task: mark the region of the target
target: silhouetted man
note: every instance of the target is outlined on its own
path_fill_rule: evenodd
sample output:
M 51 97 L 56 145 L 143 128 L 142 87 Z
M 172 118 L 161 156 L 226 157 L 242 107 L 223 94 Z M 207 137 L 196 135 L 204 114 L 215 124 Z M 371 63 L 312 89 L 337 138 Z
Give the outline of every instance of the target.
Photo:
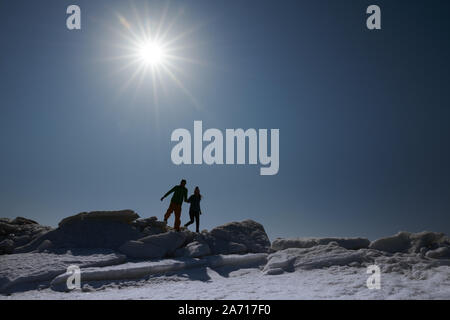
M 179 232 L 180 230 L 181 219 L 180 221 L 183 200 L 187 202 L 187 195 L 186 180 L 183 179 L 179 185 L 174 187 L 165 194 L 161 199 L 162 202 L 166 197 L 173 192 L 174 193 L 171 199 L 170 205 L 169 206 L 164 217 L 164 220 L 167 224 L 167 221 L 173 211 L 175 214 L 175 218 L 174 229 Z

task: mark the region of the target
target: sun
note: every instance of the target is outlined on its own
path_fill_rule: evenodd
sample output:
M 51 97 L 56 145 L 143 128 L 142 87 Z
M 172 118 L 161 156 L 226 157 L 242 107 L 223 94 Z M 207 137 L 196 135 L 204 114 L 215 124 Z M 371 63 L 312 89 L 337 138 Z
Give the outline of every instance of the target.
M 152 95 L 153 100 L 152 104 L 157 111 L 160 98 L 166 97 L 169 91 L 170 86 L 173 85 L 183 92 L 197 109 L 201 106 L 186 85 L 192 75 L 189 71 L 192 65 L 203 66 L 205 62 L 189 57 L 189 53 L 195 52 L 196 44 L 194 33 L 203 23 L 192 26 L 180 25 L 180 18 L 185 12 L 175 9 L 171 11 L 168 2 L 159 13 L 157 8 L 151 12 L 147 6 L 136 8 L 133 3 L 127 17 L 122 13 L 116 12 L 118 21 L 107 22 L 108 34 L 112 31 L 116 38 L 115 42 L 108 41 L 112 55 L 103 59 L 114 64 L 113 75 L 122 74 L 126 77 L 118 89 L 116 94 L 121 94 L 134 87 L 135 96 L 139 94 Z
M 166 58 L 166 53 L 164 49 L 164 46 L 155 41 L 147 40 L 143 42 L 138 46 L 138 54 L 140 61 L 146 65 L 155 67 L 164 63 Z

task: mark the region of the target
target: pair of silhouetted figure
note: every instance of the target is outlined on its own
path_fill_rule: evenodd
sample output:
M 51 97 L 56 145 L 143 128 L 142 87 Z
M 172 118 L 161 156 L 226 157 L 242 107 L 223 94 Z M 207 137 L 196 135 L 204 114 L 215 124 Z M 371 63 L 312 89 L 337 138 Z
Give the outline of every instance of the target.
M 187 181 L 183 179 L 180 184 L 174 187 L 165 194 L 161 199 L 162 202 L 165 197 L 173 193 L 169 207 L 166 212 L 164 216 L 164 220 L 166 223 L 173 211 L 175 213 L 175 219 L 174 228 L 176 231 L 180 231 L 181 217 L 181 213 L 183 200 L 186 202 L 190 203 L 190 211 L 189 209 L 190 221 L 184 225 L 186 227 L 193 223 L 195 218 L 196 226 L 196 232 L 199 232 L 200 215 L 202 214 L 200 207 L 200 202 L 202 198 L 200 193 L 199 186 L 195 188 L 194 194 L 187 198 L 188 191 L 185 186 Z

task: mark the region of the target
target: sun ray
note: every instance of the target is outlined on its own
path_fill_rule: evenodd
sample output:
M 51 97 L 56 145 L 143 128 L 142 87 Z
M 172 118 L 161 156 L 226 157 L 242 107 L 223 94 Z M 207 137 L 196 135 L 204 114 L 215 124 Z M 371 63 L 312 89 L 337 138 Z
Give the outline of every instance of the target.
M 182 83 L 172 72 L 167 66 L 163 65 L 162 66 L 166 72 L 170 77 L 178 86 L 190 99 L 193 104 L 197 109 L 201 109 L 200 105 L 197 100 L 190 92 Z
M 158 37 L 162 40 L 166 39 L 168 35 L 171 31 L 176 22 L 181 15 L 183 11 L 179 10 L 176 16 L 175 16 L 167 27 L 165 27 L 165 32 L 160 36 Z
M 111 49 L 111 55 L 102 59 L 105 62 L 114 63 L 116 67 L 111 71 L 109 76 L 116 78 L 118 74 L 125 74 L 129 70 L 133 70 L 120 85 L 116 93 L 123 94 L 133 86 L 132 94 L 135 99 L 139 93 L 151 95 L 150 106 L 158 114 L 160 109 L 161 97 L 170 95 L 168 88 L 171 83 L 177 87 L 188 99 L 196 109 L 200 108 L 199 102 L 191 92 L 186 85 L 189 74 L 184 67 L 188 64 L 199 65 L 204 65 L 204 62 L 185 56 L 186 49 L 194 46 L 191 41 L 187 41 L 190 36 L 204 24 L 198 24 L 191 28 L 182 28 L 177 25 L 184 12 L 181 8 L 171 14 L 170 2 L 166 2 L 161 8 L 159 18 L 155 19 L 155 11 L 150 12 L 148 2 L 139 7 L 135 1 L 131 0 L 129 16 L 121 12 L 113 12 L 116 18 L 115 23 L 105 25 L 107 29 L 113 32 L 121 41 L 109 42 L 108 45 Z
M 160 41 L 159 40 L 163 41 L 164 40 L 164 36 L 160 38 L 161 29 L 163 26 L 165 22 L 167 15 L 169 7 L 170 2 L 167 2 L 164 8 L 163 14 L 162 15 L 159 21 L 155 36 L 156 41 Z
M 140 16 L 135 5 L 133 0 L 131 5 L 134 13 L 138 28 L 139 28 L 140 34 L 141 36 L 145 36 L 145 29 L 140 17 Z
M 142 68 L 137 68 L 130 78 L 119 88 L 119 92 L 122 93 L 129 87 L 134 80 L 143 70 Z
M 189 63 L 199 65 L 206 66 L 210 65 L 207 62 L 198 60 L 191 59 L 186 57 L 178 56 L 174 55 L 166 54 L 167 60 L 176 60 Z

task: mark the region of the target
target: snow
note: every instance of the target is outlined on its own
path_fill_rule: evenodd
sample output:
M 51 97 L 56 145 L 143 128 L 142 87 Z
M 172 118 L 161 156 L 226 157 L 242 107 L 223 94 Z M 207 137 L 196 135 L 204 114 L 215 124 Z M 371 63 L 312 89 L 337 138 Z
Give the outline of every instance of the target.
M 335 266 L 328 268 L 298 271 L 275 276 L 262 275 L 260 268 L 250 268 L 236 269 L 228 267 L 216 268 L 196 268 L 162 276 L 157 276 L 138 281 L 102 284 L 96 289 L 95 285 L 85 286 L 84 291 L 74 291 L 67 293 L 60 293 L 47 289 L 39 291 L 35 290 L 9 296 L 0 296 L 0 299 L 136 299 L 236 299 L 255 299 L 259 300 L 270 299 L 422 299 L 450 299 L 449 266 L 443 266 L 428 270 L 423 274 L 426 280 L 410 279 L 406 276 L 398 273 L 381 274 L 381 290 L 369 290 L 366 286 L 367 275 L 365 268 Z
M 55 253 L 25 253 L 0 256 L 0 293 L 31 287 L 36 283 L 40 283 L 51 280 L 55 277 L 65 272 L 69 265 L 76 265 L 82 268 L 98 266 L 98 267 L 117 264 L 124 262 L 125 256 L 117 254 L 109 250 L 76 249 L 78 250 Z
M 0 294 L 0 299 L 219 299 L 402 299 L 450 299 L 450 242 L 446 235 L 431 232 L 413 233 L 402 232 L 390 237 L 379 239 L 371 243 L 362 238 L 339 238 L 281 239 L 271 247 L 270 253 L 220 254 L 197 257 L 181 256 L 155 260 L 128 260 L 125 256 L 110 250 L 79 249 L 70 251 L 45 251 L 0 256 Z M 81 290 L 66 292 L 66 281 L 70 275 L 65 272 L 69 265 L 78 265 L 81 269 Z M 378 266 L 381 273 L 381 290 L 367 288 L 368 268 L 373 265 Z M 258 248 L 267 249 L 266 243 L 263 236 Z M 204 242 L 190 242 L 193 250 L 208 240 Z M 228 225 L 221 234 L 228 235 L 228 230 L 235 225 Z M 167 241 L 163 235 L 156 239 Z M 232 242 L 221 240 L 228 245 Z M 259 227 L 258 234 L 264 232 Z
M 211 256 L 201 259 L 188 258 L 170 259 L 166 259 L 154 261 L 134 263 L 127 263 L 110 267 L 83 269 L 81 280 L 86 282 L 93 281 L 115 280 L 134 279 L 142 278 L 150 275 L 159 274 L 201 267 L 209 267 L 216 268 L 226 266 L 242 267 L 242 266 L 266 264 L 267 260 L 267 254 L 248 254 L 244 255 L 223 255 Z M 56 277 L 51 284 L 52 289 L 65 291 L 65 285 L 67 280 L 71 275 L 71 273 L 63 273 Z
M 238 299 L 401 299 L 450 299 L 450 259 L 429 259 L 419 254 L 405 253 L 392 254 L 371 249 L 347 250 L 334 243 L 307 248 L 290 248 L 270 254 L 222 255 L 204 257 L 200 259 L 188 258 L 164 259 L 153 261 L 123 263 L 114 266 L 82 268 L 82 289 L 69 292 L 60 292 L 45 288 L 14 293 L 8 296 L 0 296 L 0 299 Z M 372 264 L 379 265 L 381 270 L 381 290 L 368 290 L 366 283 L 368 278 L 367 267 Z M 52 280 L 55 284 L 64 282 L 68 275 L 63 274 Z

